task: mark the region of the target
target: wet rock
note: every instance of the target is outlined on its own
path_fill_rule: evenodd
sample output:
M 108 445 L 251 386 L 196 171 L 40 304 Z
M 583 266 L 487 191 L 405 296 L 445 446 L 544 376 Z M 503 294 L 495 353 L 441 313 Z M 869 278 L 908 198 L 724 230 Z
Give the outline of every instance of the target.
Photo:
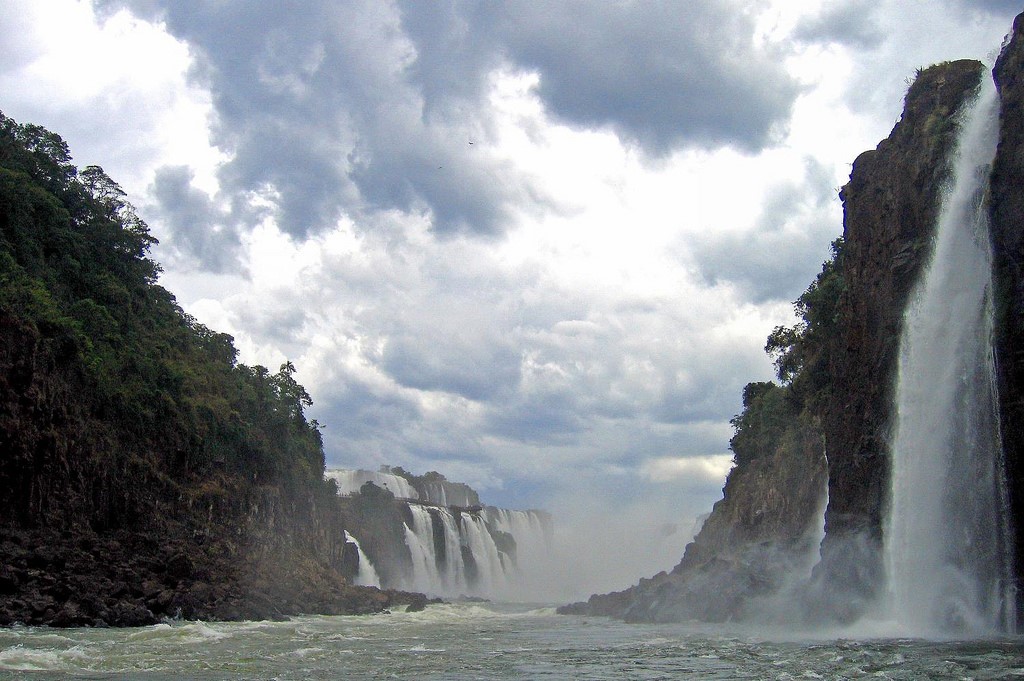
M 19 578 L 15 569 L 8 565 L 0 566 L 0 595 L 10 595 L 16 593 L 20 584 Z

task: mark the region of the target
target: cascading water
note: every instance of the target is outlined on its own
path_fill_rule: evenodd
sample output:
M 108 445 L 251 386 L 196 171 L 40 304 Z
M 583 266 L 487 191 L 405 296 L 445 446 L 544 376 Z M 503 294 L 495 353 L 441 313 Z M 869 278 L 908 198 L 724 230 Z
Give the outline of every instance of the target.
M 512 511 L 490 507 L 475 512 L 413 503 L 409 505 L 412 523 L 405 525 L 405 540 L 412 562 L 412 572 L 400 587 L 450 597 L 466 595 L 514 600 L 526 594 L 524 567 L 540 566 L 549 549 L 550 519 L 545 513 L 531 511 Z
M 981 633 L 1012 630 L 1015 618 L 1007 497 L 1000 440 L 992 348 L 991 260 L 985 191 L 996 142 L 998 102 L 992 83 L 986 78 L 978 97 L 963 117 L 951 184 L 944 196 L 932 259 L 915 290 L 906 314 L 900 350 L 889 519 L 885 529 L 890 617 L 912 634 Z
M 488 531 L 483 519 L 477 515 L 462 514 L 460 520 L 460 534 L 463 539 L 463 545 L 467 547 L 473 558 L 477 571 L 477 592 L 484 594 L 496 594 L 506 586 L 505 569 L 493 537 Z
M 362 586 L 371 586 L 380 587 L 380 579 L 374 567 L 362 549 L 359 542 L 347 531 L 345 531 L 345 537 L 347 542 L 354 544 L 358 557 L 358 572 L 355 578 L 355 584 Z
M 357 494 L 364 483 L 371 482 L 381 488 L 390 491 L 397 499 L 418 499 L 419 495 L 409 482 L 403 477 L 391 473 L 360 470 L 328 469 L 325 473 L 325 478 L 334 480 L 337 485 L 340 495 L 345 496 Z
M 496 531 L 512 536 L 515 541 L 515 555 L 511 557 L 518 571 L 529 566 L 543 565 L 551 553 L 551 530 L 549 517 L 537 511 L 512 510 L 486 506 L 484 510 L 487 525 Z
M 413 582 L 408 587 L 415 590 L 433 594 L 447 593 L 446 586 L 443 582 L 437 568 L 438 562 L 433 539 L 432 522 L 429 512 L 423 507 L 412 503 L 409 507 L 412 513 L 413 527 L 405 527 L 405 538 L 406 544 L 410 551 L 413 568 Z

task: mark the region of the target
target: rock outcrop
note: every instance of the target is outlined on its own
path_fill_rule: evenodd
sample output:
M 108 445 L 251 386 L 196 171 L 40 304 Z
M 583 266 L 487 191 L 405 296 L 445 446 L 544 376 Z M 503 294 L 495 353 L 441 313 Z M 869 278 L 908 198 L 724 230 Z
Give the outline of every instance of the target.
M 591 597 L 589 601 L 560 608 L 560 613 L 603 615 L 634 621 L 660 622 L 685 620 L 722 621 L 752 617 L 756 598 L 768 598 L 782 590 L 797 576 L 806 577 L 817 554 L 827 472 L 822 441 L 814 428 L 807 423 L 794 431 L 795 437 L 772 452 L 733 469 L 726 480 L 723 499 L 717 502 L 694 541 L 687 546 L 681 562 L 668 573 L 663 572 L 625 591 Z

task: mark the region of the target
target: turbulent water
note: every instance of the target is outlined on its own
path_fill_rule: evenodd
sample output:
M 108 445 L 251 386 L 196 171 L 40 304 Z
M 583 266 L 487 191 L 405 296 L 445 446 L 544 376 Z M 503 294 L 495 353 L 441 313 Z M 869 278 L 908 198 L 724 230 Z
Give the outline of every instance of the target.
M 998 103 L 992 82 L 986 82 L 963 124 L 952 183 L 944 197 L 932 260 L 908 311 L 901 348 L 897 394 L 898 423 L 894 446 L 891 515 L 887 531 L 888 563 L 893 617 L 910 631 L 919 633 L 937 630 L 979 632 L 1011 628 L 1013 620 L 1006 501 L 994 384 L 991 342 L 991 261 L 985 193 L 989 167 L 995 152 Z
M 851 641 L 840 638 L 773 640 L 762 633 L 724 630 L 700 625 L 633 625 L 606 619 L 558 616 L 548 609 L 482 604 L 434 605 L 423 612 L 357 617 L 305 617 L 286 622 L 230 623 L 166 623 L 138 630 L 17 628 L 0 631 L 0 679 L 297 679 L 613 679 L 790 679 L 794 678 L 985 679 L 1024 676 L 1024 643 L 1014 639 L 957 642 L 887 639 Z

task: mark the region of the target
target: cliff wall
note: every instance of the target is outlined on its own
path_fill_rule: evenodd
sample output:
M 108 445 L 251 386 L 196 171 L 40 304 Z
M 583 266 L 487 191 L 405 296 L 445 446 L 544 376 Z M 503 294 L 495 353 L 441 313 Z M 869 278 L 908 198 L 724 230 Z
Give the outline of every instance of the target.
M 790 431 L 786 439 L 772 452 L 734 468 L 727 479 L 722 500 L 718 501 L 693 542 L 687 546 L 682 561 L 669 572 L 663 572 L 624 591 L 592 596 L 588 601 L 559 608 L 561 613 L 611 616 L 631 621 L 663 622 L 692 620 L 723 621 L 758 616 L 757 599 L 770 597 L 786 587 L 794 575 L 807 576 L 816 556 L 827 475 L 824 453 L 819 433 L 808 423 Z
M 344 536 L 335 488 L 323 480 L 324 456 L 317 423 L 306 420 L 302 409 L 312 403 L 287 362 L 278 373 L 237 363 L 231 337 L 211 331 L 183 312 L 156 280 L 160 267 L 146 256 L 153 239 L 116 184 L 96 165 L 78 171 L 62 138 L 38 126 L 18 124 L 0 113 L 0 497 L 0 624 L 135 625 L 175 616 L 227 619 L 277 617 L 305 612 L 341 613 L 379 611 L 397 600 L 417 597 L 352 587 L 342 575 Z
M 903 115 L 887 139 L 855 160 L 849 182 L 840 190 L 844 208 L 844 254 L 842 273 L 845 289 L 840 299 L 838 327 L 827 353 L 834 388 L 823 406 L 822 423 L 828 454 L 829 476 L 829 503 L 825 518 L 826 533 L 816 574 L 823 589 L 822 608 L 830 602 L 835 615 L 844 620 L 858 616 L 882 582 L 881 539 L 889 488 L 891 418 L 903 315 L 908 297 L 930 253 L 940 204 L 940 194 L 950 172 L 949 157 L 958 133 L 957 113 L 975 92 L 986 70 L 980 62 L 965 60 L 933 66 L 921 72 L 906 95 Z
M 995 347 L 1001 417 L 1001 427 L 1009 490 L 1011 513 L 1016 530 L 1015 557 L 1019 586 L 1024 580 L 1024 14 L 1015 19 L 1010 41 L 1001 53 L 995 65 L 994 76 L 1000 99 L 1000 124 L 999 139 L 991 180 L 991 229 L 995 291 Z M 1017 613 L 1024 612 L 1024 603 L 1018 595 Z

